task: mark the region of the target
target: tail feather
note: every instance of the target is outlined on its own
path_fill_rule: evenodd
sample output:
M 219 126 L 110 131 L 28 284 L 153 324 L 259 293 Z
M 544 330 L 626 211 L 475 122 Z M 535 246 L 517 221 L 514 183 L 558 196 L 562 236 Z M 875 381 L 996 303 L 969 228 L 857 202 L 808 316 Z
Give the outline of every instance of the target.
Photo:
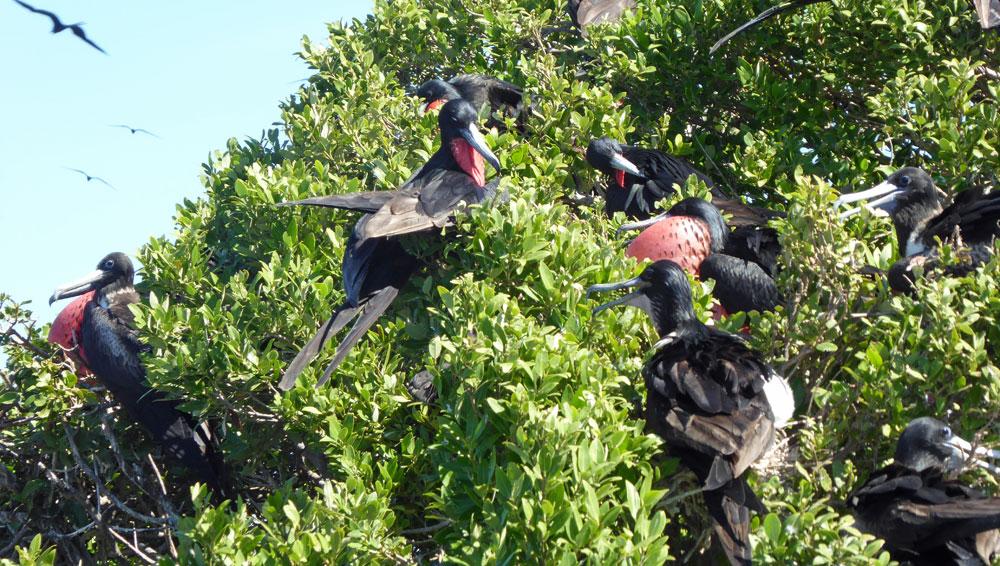
M 361 314 L 348 334 L 338 347 L 335 357 L 329 365 L 323 375 L 317 383 L 317 387 L 324 385 L 329 379 L 333 373 L 350 351 L 392 303 L 398 295 L 399 289 L 391 286 L 387 286 L 369 297 L 363 305 Z
M 316 335 L 303 347 L 286 369 L 278 386 L 283 392 L 292 389 L 298 376 L 308 364 L 323 348 L 330 339 L 346 326 L 348 322 L 354 318 L 364 304 L 352 308 L 347 302 L 336 309 L 329 319 L 322 325 Z
M 277 206 L 305 205 L 327 207 L 369 213 L 374 213 L 391 200 L 400 194 L 401 190 L 392 190 L 390 191 L 373 191 L 321 196 L 295 201 L 279 203 Z
M 750 566 L 752 557 L 752 550 L 749 538 L 750 512 L 765 513 L 766 509 L 762 503 L 746 482 L 741 476 L 719 490 L 704 491 L 704 496 L 708 511 L 713 520 L 715 533 L 730 563 L 734 566 Z

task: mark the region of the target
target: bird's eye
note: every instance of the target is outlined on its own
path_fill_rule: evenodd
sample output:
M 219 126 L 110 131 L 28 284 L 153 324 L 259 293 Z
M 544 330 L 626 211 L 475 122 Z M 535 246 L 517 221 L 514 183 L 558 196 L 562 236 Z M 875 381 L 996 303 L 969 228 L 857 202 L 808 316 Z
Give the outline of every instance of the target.
M 910 180 L 909 176 L 905 175 L 904 175 L 899 178 L 898 183 L 899 186 L 905 186 L 909 185 L 911 180 Z
M 941 434 L 943 438 L 947 439 L 951 437 L 952 436 L 952 432 L 950 428 L 946 426 L 941 429 Z
M 114 263 L 114 261 L 109 259 L 104 264 L 104 268 L 106 269 L 110 269 L 113 267 Z

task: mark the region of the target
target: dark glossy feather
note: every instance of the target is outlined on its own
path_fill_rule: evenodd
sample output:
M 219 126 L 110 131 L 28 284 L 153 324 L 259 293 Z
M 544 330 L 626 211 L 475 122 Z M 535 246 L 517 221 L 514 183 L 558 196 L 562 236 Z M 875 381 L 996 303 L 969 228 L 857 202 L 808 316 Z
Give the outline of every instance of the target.
M 773 311 L 778 304 L 780 298 L 776 283 L 758 264 L 725 254 L 712 254 L 701 263 L 700 272 L 701 279 L 715 280 L 713 295 L 728 313 L 756 310 L 760 312 Z
M 734 30 L 715 43 L 710 49 L 709 54 L 712 54 L 731 39 L 736 36 L 758 25 L 764 21 L 774 16 L 789 10 L 828 0 L 794 0 L 776 5 L 762 12 L 752 19 Z
M 607 22 L 613 22 L 619 19 L 624 12 L 633 8 L 636 0 L 569 0 L 567 6 L 573 24 L 580 28 L 582 35 L 587 36 L 586 27 L 596 24 Z
M 854 511 L 860 528 L 885 540 L 887 549 L 895 560 L 908 560 L 917 565 L 989 564 L 989 556 L 1000 550 L 996 530 L 1000 525 L 1000 498 L 988 498 L 961 483 L 944 479 L 940 470 L 932 468 L 917 472 L 899 464 L 894 463 L 872 474 L 866 482 L 849 496 L 848 503 Z
M 945 241 L 957 234 L 965 244 L 970 245 L 993 243 L 991 242 L 1000 235 L 1000 194 L 983 195 L 981 190 L 971 189 L 959 193 L 951 204 L 927 222 L 920 232 L 921 241 L 928 247 L 936 246 L 936 238 Z

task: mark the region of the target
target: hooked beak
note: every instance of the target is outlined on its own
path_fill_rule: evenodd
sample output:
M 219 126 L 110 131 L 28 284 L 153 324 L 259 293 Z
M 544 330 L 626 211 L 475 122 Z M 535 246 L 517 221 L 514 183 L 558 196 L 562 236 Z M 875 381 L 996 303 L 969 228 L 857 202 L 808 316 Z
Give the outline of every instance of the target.
M 95 270 L 79 280 L 68 283 L 57 288 L 49 299 L 49 305 L 60 299 L 78 296 L 95 289 L 105 276 L 105 272 L 101 270 Z
M 643 290 L 652 284 L 637 277 L 621 282 L 594 285 L 587 289 L 586 298 L 590 298 L 591 293 L 613 291 L 627 288 L 638 287 L 637 290 L 622 297 L 595 307 L 592 311 L 593 315 L 613 306 L 622 305 L 630 305 L 640 307 L 645 309 L 645 297 Z
M 834 208 L 838 208 L 842 204 L 851 203 L 878 197 L 882 197 L 867 204 L 864 208 L 874 209 L 879 210 L 886 214 L 893 212 L 897 205 L 896 199 L 906 190 L 886 181 L 869 189 L 853 193 L 842 194 L 834 203 Z M 843 220 L 861 211 L 862 207 L 859 207 L 848 210 L 840 215 L 840 219 Z
M 493 154 L 487 145 L 485 139 L 474 124 L 470 124 L 468 128 L 459 130 L 460 134 L 466 142 L 500 173 L 501 169 L 498 158 Z
M 638 177 L 643 177 L 636 165 L 629 161 L 620 153 L 614 153 L 611 158 L 610 165 L 614 168 L 620 170 Z
M 1000 474 L 1000 468 L 990 463 L 975 457 L 981 456 L 993 459 L 1000 459 L 1000 451 L 991 449 L 984 447 L 973 447 L 972 444 L 955 434 L 944 443 L 952 454 L 948 462 L 948 467 L 952 469 L 961 469 L 967 463 L 987 470 L 995 474 Z
M 620 226 L 616 231 L 616 235 L 620 235 L 622 232 L 640 230 L 648 227 L 661 221 L 670 216 L 670 212 L 665 212 L 648 219 L 631 223 L 627 223 Z

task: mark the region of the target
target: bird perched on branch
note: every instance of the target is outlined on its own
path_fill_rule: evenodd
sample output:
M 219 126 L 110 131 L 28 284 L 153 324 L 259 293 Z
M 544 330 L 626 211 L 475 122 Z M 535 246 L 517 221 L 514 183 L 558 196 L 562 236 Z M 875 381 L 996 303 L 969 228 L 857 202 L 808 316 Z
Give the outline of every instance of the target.
M 462 98 L 470 102 L 478 113 L 488 103 L 490 110 L 490 115 L 485 124 L 487 128 L 503 129 L 504 125 L 502 117 L 508 117 L 514 119 L 519 130 L 523 133 L 524 124 L 530 113 L 530 106 L 526 108 L 524 104 L 524 93 L 521 87 L 509 82 L 479 74 L 461 74 L 446 82 L 439 79 L 429 80 L 420 86 L 416 95 L 424 100 L 423 110 L 425 113 L 439 108 L 451 100 Z M 502 118 L 497 119 L 494 114 Z
M 398 189 L 316 197 L 282 204 L 331 207 L 366 213 L 355 226 L 347 244 L 343 262 L 343 275 L 346 299 L 286 369 L 279 386 L 283 391 L 292 388 L 297 377 L 328 341 L 356 316 L 358 320 L 340 346 L 317 386 L 324 384 L 357 342 L 391 304 L 416 267 L 416 259 L 404 251 L 398 237 L 410 234 L 423 233 L 452 225 L 455 213 L 473 204 L 487 203 L 495 199 L 499 178 L 487 184 L 484 160 L 500 172 L 500 164 L 476 126 L 477 114 L 471 103 L 461 98 L 450 101 L 442 107 L 438 118 L 442 139 L 440 148 L 417 173 Z
M 702 483 L 702 492 L 718 539 L 732 565 L 749 565 L 752 553 L 749 538 L 750 511 L 762 513 L 767 511 L 742 476 L 748 467 L 767 453 L 772 446 L 775 430 L 787 423 L 794 411 L 794 400 L 787 382 L 770 368 L 759 353 L 749 348 L 741 337 L 705 326 L 695 315 L 687 276 L 680 266 L 668 259 L 650 264 L 638 277 L 624 282 L 591 286 L 587 294 L 637 287 L 635 292 L 595 308 L 594 313 L 615 305 L 635 305 L 648 313 L 660 337 L 643 369 L 647 395 L 645 411 L 647 428 L 662 438 L 672 454 L 692 470 Z
M 742 311 L 773 311 L 779 302 L 779 293 L 774 279 L 778 271 L 777 258 L 782 253 L 776 230 L 765 226 L 743 226 L 731 232 L 718 209 L 702 199 L 690 197 L 680 201 L 664 214 L 647 220 L 621 226 L 618 232 L 646 228 L 630 244 L 626 254 L 640 261 L 668 259 L 677 263 L 688 272 L 702 279 L 715 281 L 713 294 L 723 308 L 718 315 L 725 316 Z
M 656 202 L 672 196 L 692 174 L 709 187 L 712 193 L 712 204 L 731 218 L 730 222 L 735 226 L 750 224 L 764 224 L 769 218 L 780 217 L 781 213 L 747 205 L 728 196 L 705 175 L 682 160 L 658 150 L 638 148 L 623 144 L 604 136 L 591 141 L 586 152 L 586 159 L 590 165 L 614 180 L 606 188 L 606 213 L 610 216 L 622 210 L 629 219 L 644 220 L 653 214 Z
M 979 189 L 966 190 L 958 194 L 949 206 L 943 207 L 940 199 L 945 193 L 936 187 L 930 176 L 923 169 L 907 167 L 894 172 L 882 183 L 870 189 L 839 196 L 834 206 L 876 198 L 865 206 L 888 214 L 893 222 L 897 237 L 897 250 L 902 257 L 889 271 L 889 282 L 893 289 L 902 292 L 912 292 L 914 279 L 913 267 L 922 264 L 926 272 L 931 269 L 947 275 L 965 275 L 992 257 L 994 241 L 1000 234 L 1000 193 L 985 194 Z M 947 242 L 957 248 L 958 265 L 941 268 L 937 250 L 939 242 Z M 845 219 L 861 211 L 860 206 L 842 213 L 840 218 Z
M 41 14 L 50 18 L 53 24 L 51 33 L 55 34 L 63 31 L 67 29 L 71 30 L 73 34 L 94 48 L 103 53 L 107 54 L 105 50 L 88 38 L 82 28 L 83 22 L 67 25 L 62 23 L 58 16 L 51 12 L 44 10 L 38 9 L 20 0 L 13 0 L 23 7 L 35 13 Z
M 875 472 L 848 497 L 848 505 L 853 511 L 859 529 L 885 540 L 885 547 L 894 560 L 921 566 L 987 566 L 1000 549 L 1000 498 L 986 496 L 959 481 L 945 479 L 946 472 L 964 468 L 967 463 L 998 473 L 1000 469 L 976 456 L 1000 457 L 1000 452 L 983 448 L 976 448 L 953 432 L 945 423 L 931 417 L 922 417 L 911 421 L 898 440 L 893 463 Z
M 146 373 L 138 354 L 149 349 L 139 338 L 139 334 L 132 326 L 134 317 L 128 305 L 140 302 L 133 284 L 134 272 L 132 262 L 124 253 L 110 253 L 99 262 L 96 270 L 78 280 L 59 287 L 48 300 L 50 304 L 58 300 L 82 295 L 89 296 L 81 309 L 75 300 L 66 316 L 60 315 L 50 332 L 49 339 L 67 348 L 79 347 L 79 354 L 90 370 L 124 408 L 129 416 L 148 429 L 170 455 L 182 462 L 194 475 L 221 497 L 231 498 L 228 474 L 221 456 L 215 449 L 211 432 L 204 423 L 198 424 L 192 416 L 178 409 L 179 402 L 152 388 L 145 382 Z
M 580 29 L 581 35 L 587 37 L 587 28 L 597 24 L 617 21 L 627 11 L 632 9 L 635 5 L 635 0 L 568 0 L 567 9 L 573 24 Z

